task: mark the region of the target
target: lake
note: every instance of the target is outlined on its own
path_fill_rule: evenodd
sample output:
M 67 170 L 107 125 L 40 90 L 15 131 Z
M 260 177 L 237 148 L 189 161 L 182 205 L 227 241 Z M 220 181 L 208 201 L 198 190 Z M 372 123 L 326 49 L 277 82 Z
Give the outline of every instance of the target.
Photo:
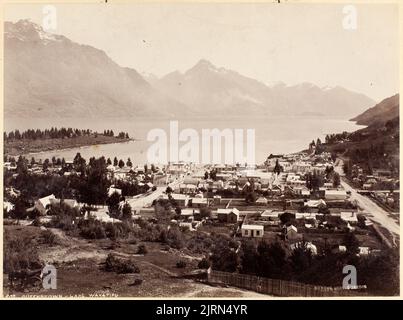
M 326 119 L 318 117 L 292 117 L 262 118 L 244 118 L 234 117 L 221 120 L 213 119 L 179 120 L 179 131 L 188 128 L 194 128 L 201 135 L 201 129 L 245 129 L 244 140 L 246 140 L 246 129 L 255 129 L 256 163 L 262 163 L 270 153 L 276 154 L 297 152 L 307 148 L 310 141 L 320 138 L 323 142 L 327 133 L 339 133 L 345 131 L 351 132 L 363 127 L 349 121 L 337 119 Z M 169 139 L 170 120 L 129 119 L 122 120 L 114 119 L 101 120 L 87 119 L 66 119 L 39 120 L 25 119 L 4 119 L 5 132 L 16 129 L 22 130 L 36 128 L 42 129 L 54 127 L 69 127 L 85 129 L 101 132 L 105 129 L 112 129 L 116 135 L 120 131 L 128 132 L 131 137 L 137 140 L 129 142 L 76 148 L 67 150 L 48 151 L 27 156 L 33 156 L 37 159 L 43 159 L 55 157 L 64 158 L 68 161 L 73 159 L 78 151 L 85 158 L 104 156 L 111 159 L 115 157 L 126 160 L 130 158 L 135 165 L 143 165 L 147 160 L 147 151 L 152 142 L 147 141 L 147 134 L 152 129 L 160 128 L 166 131 Z

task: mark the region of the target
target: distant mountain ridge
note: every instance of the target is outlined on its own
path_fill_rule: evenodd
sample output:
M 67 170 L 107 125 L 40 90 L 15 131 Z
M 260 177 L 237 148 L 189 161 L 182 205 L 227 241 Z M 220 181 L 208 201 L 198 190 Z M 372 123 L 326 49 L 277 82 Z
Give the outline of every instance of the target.
M 81 45 L 71 41 L 65 37 L 45 32 L 41 27 L 27 20 L 21 20 L 16 23 L 5 22 L 4 86 L 5 104 L 5 116 L 50 118 L 57 117 L 120 117 L 143 115 L 152 115 L 158 113 L 175 116 L 175 112 L 182 113 L 186 112 L 186 107 L 175 100 L 159 92 L 148 83 L 136 70 L 119 66 L 102 51 L 87 45 Z
M 204 112 L 211 112 L 220 113 L 224 115 L 234 114 L 287 115 L 309 115 L 348 118 L 364 110 L 376 102 L 365 96 L 340 87 L 328 88 L 322 88 L 310 83 L 304 83 L 290 87 L 280 83 L 270 86 L 251 78 L 242 75 L 234 71 L 216 67 L 209 61 L 202 59 L 195 66 L 183 73 L 176 71 L 168 74 L 157 81 L 153 80 L 153 85 L 161 91 L 175 98 L 190 107 L 192 111 L 204 110 Z
M 392 120 L 399 117 L 399 93 L 392 96 L 383 100 L 377 104 L 373 107 L 367 110 L 361 114 L 351 119 L 351 121 L 356 121 L 360 125 L 365 125 L 369 126 L 374 125 L 378 123 L 382 123 L 383 124 L 390 120 Z
M 322 116 L 348 119 L 374 105 L 374 101 L 362 94 L 356 93 L 340 87 L 324 88 L 308 83 L 291 86 L 280 83 L 270 86 L 234 71 L 216 67 L 210 62 L 203 59 L 184 73 L 175 71 L 159 79 L 153 75 L 141 74 L 134 69 L 121 67 L 110 58 L 103 51 L 90 46 L 76 43 L 63 36 L 45 32 L 40 26 L 27 20 L 21 20 L 16 23 L 5 22 L 4 44 L 4 86 L 5 116 L 42 118 L 65 117 L 87 117 L 91 118 L 110 117 L 166 117 L 171 118 L 192 117 L 255 116 Z

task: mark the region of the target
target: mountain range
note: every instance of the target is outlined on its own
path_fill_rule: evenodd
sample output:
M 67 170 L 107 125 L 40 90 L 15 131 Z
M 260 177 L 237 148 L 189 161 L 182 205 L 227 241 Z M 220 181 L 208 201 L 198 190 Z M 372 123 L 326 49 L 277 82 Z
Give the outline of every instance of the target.
M 186 72 L 174 71 L 161 78 L 140 73 L 134 69 L 120 66 L 107 56 L 105 52 L 88 45 L 79 44 L 63 36 L 46 32 L 38 25 L 28 20 L 21 20 L 15 23 L 6 21 L 4 39 L 4 79 L 5 117 L 59 118 L 64 117 L 86 117 L 90 118 L 111 117 L 191 117 L 256 116 L 321 116 L 348 119 L 364 111 L 376 103 L 367 96 L 339 87 L 320 87 L 310 83 L 303 83 L 291 86 L 280 83 L 269 85 L 231 70 L 214 66 L 211 62 L 202 59 Z

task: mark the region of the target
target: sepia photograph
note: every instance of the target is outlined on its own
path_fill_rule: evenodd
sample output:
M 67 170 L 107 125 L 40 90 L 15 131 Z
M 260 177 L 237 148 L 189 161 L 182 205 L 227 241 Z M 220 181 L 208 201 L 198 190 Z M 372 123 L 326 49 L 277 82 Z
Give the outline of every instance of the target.
M 337 298 L 400 297 L 400 206 L 399 105 L 401 42 L 399 36 L 401 5 L 397 2 L 366 3 L 269 1 L 260 3 L 127 2 L 107 1 L 51 3 L 6 3 L 3 7 L 3 143 L 2 184 L 3 298 L 50 298 L 215 299 Z M 210 308 L 204 310 L 206 316 L 229 313 L 242 315 L 247 306 L 235 305 L 230 309 Z M 191 310 L 161 305 L 155 314 L 190 316 Z

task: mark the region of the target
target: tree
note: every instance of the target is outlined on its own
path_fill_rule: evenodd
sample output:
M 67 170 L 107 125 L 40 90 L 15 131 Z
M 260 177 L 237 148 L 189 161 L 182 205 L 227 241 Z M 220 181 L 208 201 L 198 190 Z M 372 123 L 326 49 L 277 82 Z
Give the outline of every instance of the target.
M 157 218 L 159 223 L 160 223 L 164 224 L 169 222 L 171 218 L 172 213 L 171 211 L 172 205 L 170 201 L 165 199 L 160 199 L 155 202 L 154 207 L 155 215 Z
M 292 252 L 290 257 L 291 265 L 293 271 L 297 276 L 304 272 L 311 266 L 313 258 L 311 250 L 307 247 L 306 243 L 305 242 L 301 245 L 297 246 Z
M 319 190 L 319 188 L 323 186 L 324 180 L 323 182 L 323 177 L 320 171 L 314 170 L 313 173 L 310 172 L 306 174 L 305 178 L 306 180 L 306 185 L 308 189 L 315 191 Z
M 130 169 L 133 165 L 130 158 L 129 157 L 126 163 L 127 167 L 130 167 Z
M 350 161 L 344 161 L 343 166 L 343 170 L 346 176 L 351 176 L 351 170 L 352 170 Z
M 118 168 L 123 168 L 125 164 L 123 160 L 119 160 L 118 166 L 120 167 Z
M 111 159 L 109 157 L 107 160 L 107 165 L 111 165 L 112 163 Z
M 210 218 L 212 214 L 212 212 L 210 208 L 201 208 L 200 210 L 200 214 L 201 218 Z
M 283 167 L 279 164 L 279 160 L 277 159 L 276 158 L 276 163 L 274 168 L 273 171 L 274 173 L 279 174 L 283 171 Z
M 28 160 L 23 157 L 20 155 L 17 162 L 17 173 L 20 174 L 27 174 L 28 172 Z
M 359 252 L 359 242 L 357 238 L 353 232 L 347 232 L 343 238 L 343 243 L 346 247 L 348 253 L 351 254 L 355 255 L 356 254 Z
M 44 172 L 48 170 L 49 166 L 49 159 L 45 159 L 42 166 L 43 168 L 43 170 Z
M 118 166 L 118 161 L 117 157 L 114 157 L 113 164 L 115 167 Z
M 228 241 L 222 241 L 222 239 L 216 239 L 212 252 L 211 259 L 212 264 L 212 268 L 215 270 L 227 272 L 234 272 L 237 270 L 239 261 L 238 260 L 238 256 L 235 251 L 230 245 Z
M 81 201 L 90 204 L 105 204 L 108 197 L 108 191 L 109 183 L 107 175 L 106 165 L 106 161 L 104 157 L 98 158 L 100 159 L 91 158 L 87 167 L 86 168 L 85 175 L 80 179 L 78 188 L 79 190 L 79 197 Z
M 165 192 L 168 194 L 172 193 L 173 191 L 173 189 L 169 186 L 167 187 Z
M 245 202 L 249 204 L 254 203 L 256 202 L 257 198 L 257 197 L 256 193 L 252 191 L 247 193 L 245 198 Z
M 282 246 L 277 242 L 270 244 L 264 241 L 261 241 L 257 248 L 258 257 L 257 255 L 258 274 L 259 276 L 279 279 L 283 277 L 287 270 L 287 266 L 286 253 Z
M 295 215 L 291 213 L 287 212 L 284 213 L 280 215 L 280 222 L 281 220 L 282 224 L 286 224 L 290 223 L 294 218 L 295 220 Z
M 130 220 L 132 217 L 132 209 L 129 203 L 127 202 L 125 202 L 122 208 L 122 220 Z
M 257 260 L 257 253 L 256 246 L 254 241 L 249 239 L 247 240 L 242 241 L 240 255 L 240 272 L 246 274 L 250 274 L 254 275 L 256 274 L 258 269 Z
M 334 172 L 333 177 L 333 187 L 337 188 L 340 184 L 340 175 L 336 172 Z
M 215 181 L 217 180 L 217 173 L 216 169 L 214 169 L 210 171 L 210 178 Z
M 84 173 L 85 171 L 86 162 L 84 158 L 82 158 L 80 153 L 77 153 L 73 161 L 73 165 L 75 170 L 78 172 Z
M 21 219 L 25 219 L 27 216 L 26 204 L 25 200 L 21 197 L 18 197 L 15 202 L 14 207 L 14 208 L 10 214 L 13 218 L 20 220 Z
M 111 194 L 111 195 L 107 200 L 106 202 L 109 208 L 109 212 L 111 216 L 115 216 L 115 218 L 118 214 L 119 205 L 121 196 L 116 192 L 115 192 Z

